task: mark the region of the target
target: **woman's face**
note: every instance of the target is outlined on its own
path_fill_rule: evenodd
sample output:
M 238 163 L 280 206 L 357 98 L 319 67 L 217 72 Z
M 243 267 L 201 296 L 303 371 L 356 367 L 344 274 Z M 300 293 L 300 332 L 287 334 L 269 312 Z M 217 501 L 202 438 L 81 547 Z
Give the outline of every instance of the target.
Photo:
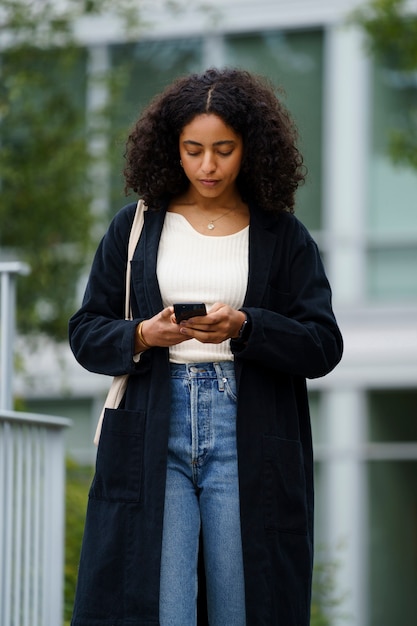
M 236 179 L 240 170 L 243 154 L 243 142 L 241 136 L 223 122 L 221 118 L 213 114 L 202 114 L 197 116 L 183 128 L 179 138 L 179 148 L 182 165 L 185 173 L 193 189 L 201 196 L 205 198 L 213 198 L 228 197 L 236 192 Z

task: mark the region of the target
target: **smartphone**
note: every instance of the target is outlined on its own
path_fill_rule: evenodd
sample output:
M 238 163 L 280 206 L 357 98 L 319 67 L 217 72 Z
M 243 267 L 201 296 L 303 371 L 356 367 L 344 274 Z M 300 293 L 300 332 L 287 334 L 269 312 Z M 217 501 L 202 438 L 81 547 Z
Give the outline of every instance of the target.
M 178 324 L 182 321 L 197 316 L 203 316 L 207 314 L 206 307 L 204 303 L 178 303 L 173 305 L 175 317 Z

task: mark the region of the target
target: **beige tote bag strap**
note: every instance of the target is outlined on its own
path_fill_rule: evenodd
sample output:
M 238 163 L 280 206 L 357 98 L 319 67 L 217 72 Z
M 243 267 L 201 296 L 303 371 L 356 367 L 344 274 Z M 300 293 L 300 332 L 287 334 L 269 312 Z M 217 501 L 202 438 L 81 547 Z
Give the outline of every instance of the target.
M 144 212 L 147 208 L 143 200 L 139 200 L 137 206 L 129 237 L 126 271 L 125 319 L 129 320 L 133 319 L 130 303 L 130 292 L 131 262 L 143 227 L 144 219 Z M 111 385 L 109 390 L 101 413 L 98 422 L 94 438 L 94 442 L 97 447 L 99 442 L 104 415 L 106 408 L 117 408 L 121 401 L 127 385 L 128 375 L 122 375 L 113 378 Z
M 142 231 L 144 220 L 144 212 L 147 208 L 142 199 L 139 199 L 136 210 L 129 237 L 126 273 L 125 304 L 125 319 L 129 320 L 133 319 L 130 302 L 130 290 L 131 268 L 131 262 Z

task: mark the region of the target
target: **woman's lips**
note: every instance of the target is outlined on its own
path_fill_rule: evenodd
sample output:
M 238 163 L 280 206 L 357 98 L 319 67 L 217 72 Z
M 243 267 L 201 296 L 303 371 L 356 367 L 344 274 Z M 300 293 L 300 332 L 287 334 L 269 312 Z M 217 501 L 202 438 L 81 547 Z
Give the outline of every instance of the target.
M 212 187 L 216 186 L 219 182 L 218 180 L 208 179 L 200 179 L 200 183 L 205 186 L 210 187 Z

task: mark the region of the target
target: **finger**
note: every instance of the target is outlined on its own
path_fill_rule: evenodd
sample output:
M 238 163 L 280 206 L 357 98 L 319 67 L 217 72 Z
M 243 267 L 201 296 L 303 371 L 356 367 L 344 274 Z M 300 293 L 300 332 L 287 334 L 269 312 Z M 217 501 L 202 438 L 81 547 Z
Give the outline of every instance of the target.
M 225 304 L 220 302 L 217 302 L 213 304 L 213 306 L 209 309 L 208 313 L 214 313 L 221 309 L 221 308 L 225 306 Z
M 170 319 L 173 314 L 173 307 L 169 306 L 165 308 L 160 312 L 161 318 L 165 319 Z

